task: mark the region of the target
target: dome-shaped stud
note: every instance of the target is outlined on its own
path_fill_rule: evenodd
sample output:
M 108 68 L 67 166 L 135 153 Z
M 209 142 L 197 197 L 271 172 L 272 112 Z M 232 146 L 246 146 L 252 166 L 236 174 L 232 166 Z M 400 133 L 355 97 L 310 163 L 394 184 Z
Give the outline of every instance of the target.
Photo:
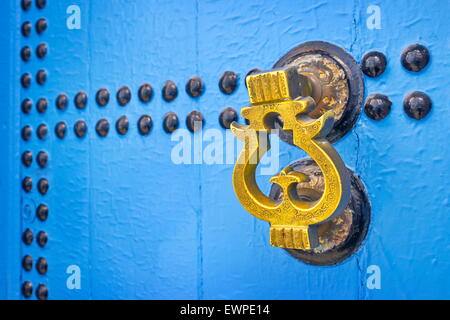
M 232 94 L 235 90 L 237 86 L 238 76 L 237 74 L 231 71 L 227 71 L 225 72 L 224 72 L 219 81 L 219 88 L 222 92 L 223 93 L 228 95 Z
M 125 86 L 122 86 L 118 91 L 116 96 L 118 104 L 121 106 L 125 106 L 130 102 L 131 98 L 131 92 L 129 88 Z
M 28 228 L 23 232 L 22 237 L 22 241 L 27 245 L 31 245 L 34 239 L 34 235 L 32 231 Z
M 47 44 L 43 43 L 42 43 L 38 45 L 36 49 L 36 54 L 38 58 L 43 59 L 46 55 L 48 51 L 48 48 Z
M 365 112 L 368 117 L 374 120 L 379 120 L 383 119 L 390 113 L 391 109 L 392 102 L 389 100 L 388 96 L 380 94 L 373 94 L 368 96 L 365 102 L 364 107 Z
M 36 269 L 39 274 L 46 274 L 48 270 L 48 263 L 46 259 L 42 257 L 40 257 L 36 262 Z
M 32 178 L 30 177 L 25 177 L 22 181 L 22 186 L 23 190 L 27 193 L 31 192 L 33 183 L 32 182 Z
M 403 52 L 401 56 L 401 62 L 404 68 L 412 72 L 418 72 L 422 70 L 422 69 L 426 67 L 429 61 L 430 57 L 428 49 L 424 46 L 419 44 L 414 44 L 407 47 Z
M 65 136 L 67 130 L 67 126 L 65 122 L 61 121 L 60 123 L 59 121 L 55 127 L 55 132 L 56 136 L 60 139 L 63 139 Z
M 28 37 L 31 34 L 32 26 L 31 22 L 27 21 L 26 21 L 22 24 L 21 29 L 22 34 L 24 37 Z
M 186 125 L 189 130 L 189 131 L 194 132 L 200 131 L 204 124 L 204 119 L 202 114 L 198 111 L 194 110 L 189 113 L 186 118 Z
M 45 113 L 48 107 L 48 102 L 46 98 L 41 98 L 37 101 L 36 106 L 36 110 L 37 108 L 38 113 Z
M 45 247 L 48 241 L 48 236 L 46 232 L 45 231 L 42 231 L 38 232 L 36 239 L 37 244 L 41 247 Z
M 27 167 L 30 167 L 32 163 L 33 157 L 32 152 L 30 151 L 26 151 L 22 153 L 22 157 L 21 157 L 23 165 Z
M 25 281 L 22 285 L 21 289 L 22 295 L 26 298 L 28 298 L 32 296 L 33 290 L 33 286 L 31 282 L 29 281 Z
M 42 9 L 45 8 L 46 4 L 46 0 L 36 0 L 36 6 L 38 9 Z
M 49 183 L 47 179 L 46 178 L 42 178 L 38 181 L 38 185 L 37 185 L 39 193 L 42 195 L 46 195 L 48 193 L 49 187 Z
M 46 31 L 48 24 L 47 25 L 47 20 L 44 18 L 40 18 L 36 23 L 35 27 L 38 34 L 42 34 Z
M 140 85 L 140 87 L 138 93 L 139 98 L 141 102 L 146 103 L 150 102 L 153 96 L 153 89 L 151 85 L 147 83 Z
M 87 104 L 87 100 L 88 98 L 86 93 L 82 91 L 81 91 L 77 93 L 74 99 L 74 101 L 76 108 L 81 109 L 85 109 Z
M 116 122 L 116 130 L 120 135 L 124 135 L 128 132 L 129 126 L 129 121 L 126 116 L 121 116 Z
M 403 102 L 404 111 L 409 117 L 418 120 L 423 119 L 430 111 L 432 107 L 432 102 L 429 96 L 422 92 L 418 91 L 414 91 L 406 95 L 406 96 Z
M 383 53 L 375 51 L 370 51 L 372 52 L 367 52 L 363 57 L 361 61 L 361 69 L 364 74 L 370 77 L 374 78 L 379 76 L 384 72 L 386 68 L 387 62 L 385 55 Z
M 67 108 L 69 100 L 66 94 L 59 94 L 57 97 L 56 102 L 57 103 L 55 103 L 58 110 L 65 110 Z
M 30 47 L 28 46 L 24 46 L 21 50 L 21 57 L 24 62 L 28 62 L 29 61 L 31 57 L 31 53 L 32 51 Z
M 96 96 L 96 101 L 99 106 L 105 106 L 109 103 L 110 95 L 108 90 L 104 88 L 102 88 L 98 90 Z
M 178 89 L 176 85 L 173 81 L 169 80 L 167 80 L 162 89 L 162 96 L 165 101 L 169 102 L 174 101 L 178 94 Z
M 38 164 L 40 168 L 45 168 L 47 166 L 48 160 L 48 154 L 46 152 L 42 151 L 40 151 L 37 155 L 36 159 L 37 163 Z
M 31 99 L 27 99 L 29 98 L 23 100 L 21 105 L 21 109 L 24 114 L 29 114 L 31 111 L 32 107 L 32 103 Z
M 104 119 L 100 119 L 97 123 L 96 126 L 96 130 L 97 134 L 101 137 L 106 137 L 109 131 L 110 126 L 108 120 Z
M 152 118 L 148 115 L 142 115 L 138 121 L 138 129 L 140 134 L 143 135 L 148 135 L 150 132 L 152 128 Z
M 38 71 L 36 75 L 36 82 L 40 85 L 44 85 L 46 81 L 47 77 L 47 71 L 42 69 Z
M 226 107 L 228 108 L 223 109 L 219 116 L 219 122 L 223 129 L 230 129 L 230 126 L 232 122 L 237 121 L 238 117 L 238 114 L 236 110 L 230 107 Z
M 32 270 L 33 264 L 33 260 L 31 256 L 29 255 L 25 255 L 22 259 L 22 266 L 25 271 L 29 271 Z
M 28 11 L 31 8 L 32 2 L 31 0 L 22 0 L 21 2 L 21 6 L 24 11 Z
M 28 141 L 31 137 L 32 130 L 30 126 L 27 125 L 22 128 L 21 133 L 22 138 L 24 141 Z
M 37 208 L 36 210 L 36 214 L 37 218 L 41 221 L 46 221 L 48 217 L 49 211 L 49 210 L 48 206 L 44 204 L 40 204 Z
M 174 132 L 179 126 L 179 120 L 177 115 L 173 112 L 168 112 L 164 117 L 163 124 L 163 128 L 165 132 L 170 133 Z
M 202 94 L 204 89 L 203 82 L 200 77 L 196 76 L 192 76 L 188 81 L 185 88 L 186 92 L 190 97 L 194 98 L 198 97 Z
M 38 138 L 42 140 L 46 138 L 48 131 L 48 126 L 45 124 L 40 124 L 37 129 L 36 133 Z
M 74 128 L 75 135 L 79 138 L 81 138 L 85 136 L 87 131 L 87 125 L 85 121 L 83 120 L 79 120 L 75 123 Z
M 38 300 L 47 300 L 48 298 L 49 292 L 47 286 L 43 284 L 39 284 L 36 290 L 36 296 Z
M 21 84 L 24 89 L 25 87 L 25 89 L 30 87 L 31 83 L 31 75 L 28 73 L 26 73 L 21 76 Z

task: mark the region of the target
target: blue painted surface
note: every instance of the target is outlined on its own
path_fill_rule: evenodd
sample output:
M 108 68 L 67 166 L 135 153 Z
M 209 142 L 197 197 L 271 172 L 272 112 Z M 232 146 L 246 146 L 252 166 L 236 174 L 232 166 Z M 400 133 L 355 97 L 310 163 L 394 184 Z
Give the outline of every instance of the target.
M 409 1 L 247 1 L 116 1 L 48 0 L 46 9 L 23 12 L 17 0 L 1 2 L 3 49 L 1 53 L 3 104 L 0 130 L 2 148 L 6 155 L 1 160 L 0 198 L 4 205 L 0 218 L 0 230 L 8 241 L 0 244 L 0 289 L 0 298 L 21 298 L 19 286 L 25 280 L 48 285 L 50 298 L 67 299 L 93 298 L 198 299 L 300 299 L 449 298 L 450 238 L 448 231 L 450 199 L 448 95 L 450 63 L 448 58 L 450 3 L 442 1 L 417 2 Z M 175 143 L 162 129 L 163 115 L 169 111 L 177 112 L 183 129 L 185 116 L 193 109 L 201 110 L 206 120 L 205 129 L 220 128 L 217 119 L 221 110 L 228 105 L 238 109 L 249 102 L 243 80 L 247 71 L 255 67 L 267 69 L 292 47 L 309 40 L 328 41 L 347 49 L 358 62 L 366 51 L 377 50 L 385 53 L 388 59 L 387 71 L 377 79 L 365 78 L 366 94 L 381 93 L 388 95 L 393 103 L 392 111 L 386 119 L 375 123 L 362 113 L 353 131 L 335 145 L 347 165 L 360 175 L 366 185 L 372 205 L 372 221 L 367 239 L 358 253 L 336 267 L 316 267 L 303 264 L 289 256 L 283 249 L 269 247 L 268 225 L 246 213 L 237 200 L 231 186 L 232 165 L 174 165 L 169 158 Z M 429 66 L 418 74 L 405 71 L 399 61 L 403 47 L 416 42 L 426 45 L 432 54 Z M 418 121 L 406 117 L 402 105 L 403 97 L 412 90 L 426 91 L 433 101 L 433 109 L 425 119 Z M 21 270 L 20 261 L 24 254 L 46 257 L 50 265 L 47 276 Z M 227 69 L 240 74 L 239 88 L 230 96 L 222 95 L 217 86 L 218 78 Z M 21 166 L 20 155 L 25 150 L 49 152 L 49 167 L 40 170 L 35 161 L 30 169 Z M 48 231 L 49 241 L 45 248 L 23 245 L 20 239 L 22 230 Z M 34 22 L 41 17 L 48 19 L 49 29 L 43 34 L 23 38 L 19 30 L 25 19 Z M 42 87 L 33 82 L 28 90 L 20 88 L 19 79 L 23 72 L 35 73 L 42 68 L 48 70 L 48 82 Z M 28 96 L 35 102 L 42 96 L 50 100 L 46 114 L 38 114 L 35 107 L 29 116 L 20 113 L 20 101 Z M 206 85 L 206 92 L 198 99 L 189 98 L 184 91 L 185 83 L 191 75 L 199 75 Z M 81 6 L 81 30 L 67 30 L 65 9 L 72 4 Z M 26 216 L 23 209 L 26 204 L 34 206 L 45 202 L 50 209 L 49 219 L 44 222 Z M 381 290 L 368 290 L 366 268 L 377 264 L 382 271 Z M 367 6 L 380 5 L 382 17 L 380 30 L 367 30 Z M 159 92 L 165 81 L 171 79 L 179 86 L 179 97 L 171 103 L 164 102 Z M 68 290 L 66 268 L 77 264 L 81 269 L 81 290 Z M 142 114 L 152 115 L 154 127 L 150 135 L 144 138 L 138 134 L 136 123 Z M 156 95 L 148 105 L 137 99 L 137 90 L 144 81 L 152 84 Z M 133 96 L 129 105 L 122 107 L 116 103 L 115 94 L 121 85 L 130 86 Z M 126 136 L 118 136 L 113 125 L 122 114 L 130 119 L 130 130 Z M 283 144 L 282 166 L 302 157 L 303 153 Z M 106 108 L 95 105 L 95 93 L 100 87 L 111 91 L 110 102 Z M 105 139 L 95 133 L 95 122 L 104 117 L 111 122 L 111 130 Z M 86 110 L 75 109 L 73 98 L 80 89 L 87 92 L 89 99 Z M 73 134 L 74 123 L 82 118 L 88 122 L 88 134 L 83 140 Z M 69 134 L 62 141 L 55 137 L 54 128 L 58 121 L 67 121 Z M 71 99 L 66 111 L 58 111 L 54 100 L 62 91 Z M 45 176 L 50 182 L 49 194 L 42 196 L 36 190 L 37 179 Z M 49 52 L 44 60 L 37 59 L 33 50 L 41 41 L 49 44 Z M 40 123 L 47 123 L 50 128 L 46 141 L 39 141 L 34 132 Z M 34 179 L 33 193 L 25 194 L 20 188 L 21 179 L 27 175 Z M 21 62 L 19 52 L 23 44 L 33 47 L 32 61 Z M 27 142 L 20 140 L 20 128 L 26 124 L 33 126 L 33 138 Z

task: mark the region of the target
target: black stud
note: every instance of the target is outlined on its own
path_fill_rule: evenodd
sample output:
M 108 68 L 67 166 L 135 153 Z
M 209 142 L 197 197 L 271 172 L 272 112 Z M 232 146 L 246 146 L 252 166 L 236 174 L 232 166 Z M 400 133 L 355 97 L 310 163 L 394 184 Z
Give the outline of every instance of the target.
M 38 45 L 36 49 L 36 53 L 37 57 L 42 59 L 46 56 L 48 49 L 47 45 L 44 43 L 42 43 Z
M 57 109 L 61 110 L 65 110 L 67 108 L 68 104 L 68 99 L 67 95 L 63 94 L 59 94 L 57 97 L 56 101 L 56 105 Z
M 33 156 L 31 151 L 24 151 L 21 158 L 22 160 L 22 162 L 26 167 L 30 167 L 32 163 Z
M 36 106 L 36 108 L 38 112 L 42 114 L 43 112 L 44 114 L 47 109 L 48 105 L 48 103 L 47 99 L 43 98 L 41 98 L 37 101 Z
M 42 257 L 41 257 L 37 260 L 36 265 L 36 269 L 39 274 L 46 274 L 48 270 L 48 263 L 46 259 Z
M 249 76 L 253 74 L 255 74 L 260 72 L 262 71 L 258 68 L 253 68 L 255 69 L 252 69 L 246 74 L 245 79 Z M 245 85 L 247 88 L 247 84 L 245 80 Z
M 40 247 L 44 247 L 47 244 L 48 240 L 48 236 L 46 232 L 45 231 L 41 231 L 37 233 L 36 241 Z
M 27 245 L 31 245 L 32 241 L 33 243 L 34 237 L 33 232 L 28 228 L 23 232 L 22 237 L 22 241 Z
M 129 121 L 126 116 L 121 116 L 116 122 L 116 130 L 120 135 L 124 135 L 128 132 L 129 126 Z
M 48 154 L 46 152 L 42 151 L 40 151 L 37 155 L 37 156 L 36 160 L 40 168 L 45 168 L 47 166 L 48 160 Z
M 231 71 L 228 71 L 224 72 L 219 81 L 219 87 L 221 91 L 225 94 L 229 94 L 228 95 L 233 93 L 237 86 L 237 82 L 238 78 L 237 74 Z
M 31 256 L 29 255 L 25 255 L 22 260 L 22 266 L 25 271 L 30 271 L 32 269 L 33 265 L 33 260 Z
M 80 120 L 75 123 L 74 128 L 75 135 L 79 138 L 81 138 L 85 136 L 87 131 L 87 125 L 85 121 L 81 120 Z
M 194 98 L 200 96 L 203 92 L 204 87 L 203 86 L 203 82 L 200 77 L 196 76 L 192 76 L 188 81 L 185 88 L 186 92 L 190 97 Z
M 22 24 L 21 29 L 22 34 L 24 37 L 28 37 L 29 36 L 31 32 L 32 26 L 31 22 L 27 21 Z
M 33 290 L 33 286 L 31 282 L 29 281 L 25 281 L 22 285 L 21 289 L 22 293 L 22 295 L 26 298 L 27 298 L 31 297 Z
M 386 69 L 387 61 L 385 56 L 383 53 L 375 51 L 371 51 L 371 52 L 366 53 L 363 57 L 361 61 L 361 69 L 363 73 L 372 78 L 380 76 L 385 70 Z
M 140 134 L 143 135 L 147 135 L 150 133 L 152 126 L 152 118 L 148 115 L 142 115 L 138 121 L 138 129 Z
M 107 119 L 101 119 L 97 122 L 96 127 L 96 131 L 98 135 L 102 137 L 106 137 L 109 131 L 109 127 L 110 127 L 109 123 Z
M 30 0 L 22 0 L 21 2 L 21 6 L 24 11 L 26 11 L 30 9 L 31 7 L 32 1 Z
M 368 96 L 365 102 L 364 107 L 365 112 L 368 117 L 374 120 L 379 120 L 383 119 L 390 113 L 391 109 L 392 102 L 389 100 L 388 96 L 380 94 L 373 94 Z
M 173 112 L 169 112 L 164 116 L 163 125 L 163 130 L 164 128 L 165 132 L 170 133 L 174 132 L 179 126 L 179 120 L 177 115 Z
M 36 80 L 39 85 L 41 85 L 45 84 L 47 77 L 47 72 L 44 70 L 39 70 L 36 75 Z
M 41 34 L 45 32 L 47 28 L 47 20 L 43 18 L 40 18 L 36 23 L 36 30 L 38 34 Z
M 29 98 L 22 100 L 21 108 L 23 113 L 26 114 L 30 113 L 32 108 L 32 103 L 31 99 L 27 99 Z
M 74 99 L 75 106 L 79 109 L 83 109 L 86 107 L 87 103 L 87 95 L 85 92 L 81 91 L 79 92 L 78 92 Z
M 147 83 L 145 83 L 140 86 L 138 94 L 140 101 L 145 103 L 149 102 L 152 98 L 153 94 L 153 90 L 151 85 Z
M 410 71 L 414 72 L 418 72 L 424 68 L 425 68 L 429 61 L 430 57 L 428 49 L 424 46 L 419 44 L 414 44 L 407 47 L 403 52 L 401 56 L 401 62 L 404 68 Z
M 30 60 L 31 56 L 31 48 L 28 46 L 26 46 L 21 49 L 21 56 L 22 60 L 26 62 Z
M 67 128 L 67 126 L 65 122 L 62 121 L 58 123 L 57 124 L 55 127 L 55 133 L 56 135 L 59 139 L 63 139 L 65 136 Z
M 24 141 L 28 141 L 31 137 L 32 130 L 30 126 L 26 125 L 28 126 L 23 127 L 21 131 L 21 134 L 22 138 Z
M 170 102 L 174 100 L 177 96 L 178 94 L 178 90 L 176 85 L 173 81 L 169 80 L 164 84 L 162 91 L 162 96 L 165 101 Z
M 48 216 L 48 212 L 49 212 L 48 206 L 44 204 L 40 204 L 37 208 L 36 210 L 36 214 L 37 218 L 41 221 L 43 221 L 47 220 Z
M 43 221 L 47 220 L 48 216 L 48 212 L 49 212 L 48 206 L 44 204 L 40 204 L 37 208 L 36 210 L 36 214 L 37 218 L 41 221 Z
M 107 89 L 103 88 L 102 88 L 98 90 L 96 96 L 96 101 L 99 106 L 105 106 L 108 104 L 110 97 L 109 91 Z
M 21 76 L 21 84 L 23 88 L 29 88 L 31 84 L 31 75 L 28 73 L 26 73 Z
M 232 122 L 237 121 L 238 117 L 238 114 L 235 109 L 234 109 L 230 107 L 226 107 L 228 108 L 223 109 L 219 116 L 219 122 L 223 129 L 230 129 L 230 126 Z
M 45 139 L 48 132 L 48 126 L 45 124 L 40 124 L 37 129 L 36 135 L 37 133 L 38 138 L 42 140 Z
M 430 98 L 427 94 L 418 91 L 414 91 L 406 95 L 404 99 L 403 104 L 404 110 L 408 116 L 414 119 L 419 120 L 424 118 L 430 111 L 432 106 L 432 102 Z
M 120 106 L 124 106 L 128 104 L 131 99 L 131 92 L 129 88 L 125 86 L 123 86 L 118 90 L 116 98 Z
M 31 192 L 32 188 L 32 179 L 29 177 L 25 177 L 22 182 L 22 186 L 23 190 L 27 193 Z
M 39 284 L 36 290 L 36 296 L 38 300 L 47 300 L 48 298 L 48 290 L 47 286 L 43 284 Z
M 38 182 L 38 190 L 41 195 L 46 195 L 48 191 L 49 187 L 49 183 L 47 179 L 45 178 L 41 178 Z
M 36 0 L 36 6 L 38 9 L 42 9 L 44 8 L 46 4 L 46 0 Z
M 189 131 L 194 132 L 200 131 L 204 124 L 204 120 L 202 115 L 201 112 L 194 110 L 189 113 L 186 118 L 186 125 L 189 130 Z

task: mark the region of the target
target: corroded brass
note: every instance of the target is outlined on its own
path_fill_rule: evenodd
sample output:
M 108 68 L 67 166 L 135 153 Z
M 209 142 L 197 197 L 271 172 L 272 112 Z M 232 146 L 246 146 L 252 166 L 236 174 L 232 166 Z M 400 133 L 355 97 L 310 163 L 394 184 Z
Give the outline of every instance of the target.
M 238 139 L 244 141 L 244 146 L 235 165 L 233 175 L 233 184 L 236 195 L 245 209 L 258 218 L 271 223 L 270 238 L 272 246 L 296 249 L 310 249 L 316 247 L 318 243 L 317 226 L 341 213 L 348 203 L 350 192 L 348 175 L 343 161 L 328 141 L 324 138 L 332 128 L 334 120 L 333 111 L 327 111 L 316 120 L 306 116 L 316 107 L 312 97 L 298 96 L 311 94 L 311 88 L 306 78 L 298 73 L 295 66 L 247 76 L 246 80 L 252 106 L 243 108 L 240 114 L 249 121 L 249 125 L 242 125 L 235 122 L 230 127 Z M 314 202 L 303 201 L 296 191 L 296 186 L 309 178 L 305 174 L 291 170 L 289 166 L 285 168 L 277 175 L 269 180 L 279 185 L 283 191 L 283 199 L 279 201 L 273 200 L 261 192 L 255 180 L 255 172 L 260 159 L 270 149 L 269 140 L 273 118 L 278 116 L 282 118 L 284 130 L 292 131 L 294 144 L 307 152 L 318 165 L 323 173 L 325 184 L 324 193 Z

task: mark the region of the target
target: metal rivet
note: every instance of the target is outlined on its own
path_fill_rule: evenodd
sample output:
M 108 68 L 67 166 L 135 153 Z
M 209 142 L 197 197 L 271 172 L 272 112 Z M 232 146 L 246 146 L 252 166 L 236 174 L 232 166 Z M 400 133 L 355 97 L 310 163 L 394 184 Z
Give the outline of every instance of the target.
M 47 244 L 48 240 L 48 236 L 46 232 L 45 231 L 41 231 L 37 234 L 36 241 L 40 247 L 44 247 Z
M 29 36 L 31 32 L 32 26 L 31 22 L 27 21 L 22 24 L 21 29 L 22 34 L 24 37 L 28 37 Z
M 47 77 L 47 72 L 44 70 L 39 70 L 36 75 L 36 79 L 37 83 L 41 85 L 45 84 Z
M 162 95 L 164 100 L 168 102 L 170 102 L 174 100 L 177 96 L 178 94 L 178 90 L 176 85 L 173 81 L 169 80 L 164 84 L 162 91 Z
M 37 218 L 41 221 L 43 221 L 47 220 L 48 216 L 48 212 L 49 212 L 48 206 L 44 204 L 40 204 L 37 208 L 36 210 L 36 214 Z
M 21 6 L 24 11 L 26 11 L 30 9 L 31 7 L 32 1 L 30 0 L 22 0 L 21 2 Z
M 117 132 L 121 135 L 125 135 L 128 131 L 129 127 L 129 122 L 126 116 L 121 116 L 116 122 L 116 128 Z
M 68 99 L 67 95 L 63 94 L 59 94 L 57 97 L 56 101 L 56 105 L 57 109 L 61 110 L 65 110 L 67 107 L 68 103 Z
M 39 113 L 45 113 L 45 112 L 47 109 L 48 105 L 48 101 L 44 98 L 41 98 L 37 101 L 36 108 Z
M 29 177 L 25 177 L 22 182 L 22 186 L 23 190 L 27 193 L 31 192 L 32 188 L 32 179 Z
M 83 109 L 86 107 L 87 103 L 87 95 L 85 92 L 81 91 L 79 92 L 78 92 L 74 99 L 75 106 L 79 109 Z
M 30 167 L 32 163 L 33 156 L 31 151 L 24 151 L 21 158 L 22 160 L 22 162 L 26 167 Z
M 237 82 L 238 78 L 237 74 L 231 71 L 228 71 L 224 72 L 220 79 L 219 83 L 219 87 L 221 91 L 225 94 L 229 94 L 233 93 L 237 86 Z
M 107 89 L 103 88 L 102 88 L 98 90 L 96 96 L 96 101 L 99 106 L 105 106 L 108 104 L 110 97 L 109 91 Z
M 363 73 L 372 78 L 380 76 L 385 70 L 386 69 L 387 61 L 385 56 L 383 53 L 375 51 L 371 51 L 371 52 L 366 53 L 363 57 L 361 61 L 361 69 Z
M 31 282 L 29 281 L 25 281 L 22 285 L 21 290 L 24 297 L 27 298 L 31 297 L 33 290 L 33 286 Z
M 101 119 L 97 122 L 96 127 L 96 131 L 98 135 L 102 137 L 106 137 L 109 131 L 109 124 L 108 120 L 104 119 Z
M 43 195 L 47 194 L 49 187 L 49 183 L 47 179 L 45 178 L 41 178 L 38 182 L 38 190 L 41 195 Z
M 368 96 L 365 102 L 364 107 L 365 112 L 368 117 L 374 120 L 380 120 L 385 118 L 390 112 L 392 103 L 386 95 L 378 94 L 373 94 Z
M 65 122 L 62 121 L 58 123 L 57 124 L 55 127 L 55 133 L 58 138 L 63 139 L 65 136 L 67 128 L 67 126 Z
M 38 34 L 41 34 L 45 32 L 47 28 L 47 20 L 43 18 L 40 18 L 36 23 L 36 30 Z
M 223 109 L 219 116 L 219 122 L 223 129 L 230 129 L 230 126 L 232 122 L 237 121 L 238 117 L 238 114 L 235 109 L 234 109 L 230 107 L 226 107 L 228 108 Z
M 24 127 L 23 127 L 21 131 L 21 135 L 23 140 L 28 141 L 31 137 L 32 130 L 30 126 L 26 126 Z
M 428 63 L 430 58 L 428 49 L 424 46 L 419 44 L 414 44 L 407 47 L 403 52 L 401 56 L 401 62 L 404 68 L 410 71 L 414 72 L 418 72 L 424 68 Z
M 29 98 L 25 99 L 24 99 L 21 105 L 22 112 L 25 114 L 31 113 L 30 112 L 32 108 L 32 103 L 31 99 L 27 99 Z
M 22 260 L 22 266 L 25 271 L 30 271 L 32 269 L 33 265 L 33 260 L 31 256 L 29 255 L 25 255 Z
M 48 269 L 48 263 L 46 259 L 42 257 L 41 257 L 37 260 L 36 265 L 36 269 L 39 274 L 43 274 L 47 273 Z
M 26 73 L 22 75 L 21 80 L 21 84 L 23 88 L 29 88 L 31 84 L 31 75 L 28 73 Z
M 138 129 L 140 134 L 143 135 L 147 135 L 150 133 L 152 126 L 152 118 L 148 115 L 142 115 L 138 121 Z
M 31 48 L 28 46 L 26 46 L 21 49 L 21 56 L 22 60 L 26 62 L 30 60 L 31 56 Z
M 38 45 L 36 49 L 36 53 L 37 57 L 42 59 L 43 58 L 46 56 L 48 48 L 46 44 L 44 43 L 42 43 Z
M 186 118 L 186 125 L 190 132 L 196 132 L 198 131 L 202 128 L 204 124 L 204 120 L 202 115 L 201 112 L 194 110 L 189 113 Z
M 27 245 L 31 245 L 32 241 L 33 243 L 34 237 L 33 232 L 28 228 L 23 232 L 22 237 L 22 241 Z
M 38 9 L 42 9 L 44 8 L 46 4 L 46 0 L 36 0 L 36 5 Z
M 117 95 L 117 100 L 120 106 L 124 106 L 128 104 L 131 99 L 131 92 L 129 88 L 125 86 L 123 86 L 118 90 Z
M 37 155 L 37 156 L 36 160 L 40 168 L 45 168 L 47 166 L 48 160 L 48 154 L 46 152 L 42 151 L 40 151 Z
M 87 125 L 85 121 L 81 120 L 80 120 L 76 122 L 74 126 L 74 131 L 77 137 L 80 138 L 84 137 L 87 131 Z
M 249 76 L 253 74 L 261 72 L 262 71 L 258 68 L 253 68 L 255 69 L 252 69 L 246 74 L 245 79 Z M 245 85 L 247 88 L 247 84 L 245 80 Z
M 203 82 L 200 77 L 196 76 L 192 76 L 188 81 L 185 88 L 186 91 L 189 96 L 194 98 L 200 96 L 203 92 Z
M 432 102 L 430 98 L 427 94 L 418 91 L 414 91 L 406 95 L 406 96 L 403 102 L 404 110 L 408 116 L 414 119 L 419 120 L 425 117 L 430 111 L 432 106 Z
M 147 83 L 145 83 L 140 86 L 138 94 L 140 101 L 144 102 L 145 103 L 149 102 L 152 98 L 153 94 L 153 90 L 151 85 Z
M 164 117 L 163 124 L 163 128 L 167 133 L 171 133 L 175 131 L 179 126 L 179 120 L 177 115 L 173 112 L 168 112 Z
M 48 132 L 48 126 L 45 124 L 40 124 L 37 129 L 37 134 L 38 138 L 42 140 L 45 139 Z
M 43 284 L 39 284 L 36 290 L 36 295 L 37 299 L 42 300 L 47 300 L 48 298 L 48 287 Z

